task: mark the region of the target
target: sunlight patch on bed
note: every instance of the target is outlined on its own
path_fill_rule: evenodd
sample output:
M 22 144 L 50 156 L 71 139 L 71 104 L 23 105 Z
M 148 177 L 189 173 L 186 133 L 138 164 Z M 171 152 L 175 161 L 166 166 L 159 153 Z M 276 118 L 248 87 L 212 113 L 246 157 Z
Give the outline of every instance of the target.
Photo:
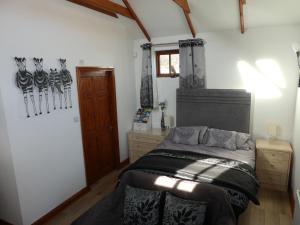
M 155 181 L 155 185 L 169 188 L 174 188 L 177 182 L 177 180 L 176 179 L 165 176 L 162 176 L 158 177 Z
M 248 62 L 244 61 L 239 61 L 237 65 L 242 78 L 246 89 L 250 92 L 255 94 L 256 98 L 265 99 L 269 99 L 280 98 L 282 97 L 282 93 L 281 89 L 286 86 L 282 73 L 278 64 L 273 60 L 265 59 L 257 60 L 256 64 L 258 68 L 251 66 Z
M 197 184 L 195 182 L 189 181 L 182 181 L 177 185 L 177 189 L 182 191 L 189 192 L 193 192 L 193 191 Z

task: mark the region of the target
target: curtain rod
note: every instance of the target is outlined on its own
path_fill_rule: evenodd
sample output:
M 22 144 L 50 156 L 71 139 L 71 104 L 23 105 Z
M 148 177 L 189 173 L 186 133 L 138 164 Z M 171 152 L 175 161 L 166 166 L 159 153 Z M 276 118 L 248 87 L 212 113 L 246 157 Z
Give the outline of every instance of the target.
M 155 47 L 156 45 L 156 47 L 163 46 L 170 46 L 171 44 L 171 46 L 175 45 L 179 45 L 179 43 L 177 42 L 172 42 L 168 43 L 163 43 L 153 44 L 151 45 Z

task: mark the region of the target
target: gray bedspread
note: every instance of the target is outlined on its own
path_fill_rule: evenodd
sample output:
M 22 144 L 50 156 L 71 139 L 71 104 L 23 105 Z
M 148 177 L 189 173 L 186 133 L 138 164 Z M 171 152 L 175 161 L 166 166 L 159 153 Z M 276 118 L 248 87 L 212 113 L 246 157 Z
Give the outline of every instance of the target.
M 126 185 L 151 190 L 168 191 L 180 197 L 187 199 L 203 201 L 207 202 L 208 206 L 206 216 L 205 225 L 236 225 L 236 219 L 233 211 L 230 205 L 228 194 L 220 188 L 209 184 L 202 184 L 190 181 L 184 181 L 180 179 L 170 178 L 163 176 L 158 176 L 153 174 L 145 173 L 141 171 L 127 171 L 123 176 L 116 190 L 104 199 L 98 203 L 74 222 L 71 225 L 123 225 L 122 220 L 125 189 Z
M 197 145 L 193 145 L 177 144 L 173 142 L 167 139 L 157 146 L 157 149 L 169 149 L 173 150 L 186 151 L 198 153 L 209 155 L 215 157 L 225 158 L 240 161 L 249 165 L 254 169 L 255 167 L 255 150 L 239 150 L 233 151 L 221 148 L 215 147 L 208 147 L 202 144 Z

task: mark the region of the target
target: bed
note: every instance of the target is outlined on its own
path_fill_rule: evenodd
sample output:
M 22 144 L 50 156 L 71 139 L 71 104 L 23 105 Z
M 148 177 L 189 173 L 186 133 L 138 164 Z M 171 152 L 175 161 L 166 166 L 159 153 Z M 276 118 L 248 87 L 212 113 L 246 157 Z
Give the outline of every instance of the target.
M 203 143 L 193 145 L 184 143 L 175 143 L 173 130 L 168 137 L 150 153 L 142 157 L 123 171 L 119 177 L 119 183 L 115 191 L 75 221 L 71 225 L 94 225 L 98 224 L 113 225 L 123 225 L 123 213 L 125 190 L 127 186 L 165 192 L 169 192 L 185 199 L 204 201 L 207 205 L 205 220 L 205 225 L 235 225 L 239 215 L 247 208 L 249 201 L 260 204 L 256 196 L 259 186 L 255 173 L 255 148 L 229 150 L 222 147 L 210 146 Z M 177 127 L 202 127 L 201 129 L 211 129 L 210 133 L 215 129 L 249 133 L 250 123 L 251 95 L 243 90 L 214 90 L 210 89 L 186 90 L 177 89 Z

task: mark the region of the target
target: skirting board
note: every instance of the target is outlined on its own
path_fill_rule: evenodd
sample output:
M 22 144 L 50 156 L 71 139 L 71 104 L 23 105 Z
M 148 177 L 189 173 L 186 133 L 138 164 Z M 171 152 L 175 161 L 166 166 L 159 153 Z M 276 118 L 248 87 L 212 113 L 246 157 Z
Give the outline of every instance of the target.
M 121 169 L 129 165 L 130 163 L 129 158 L 119 163 L 118 168 L 119 169 Z
M 294 216 L 295 206 L 295 202 L 294 191 L 292 187 L 290 187 L 289 190 L 289 198 L 290 204 L 292 215 L 293 216 Z
M 88 192 L 91 189 L 88 187 L 86 187 L 84 188 L 74 195 L 58 206 L 42 217 L 32 224 L 33 225 L 42 225 L 44 224 L 60 212 L 72 203 Z M 129 165 L 129 158 L 119 163 L 118 168 L 119 169 L 121 169 Z
M 42 225 L 44 224 L 59 213 L 60 212 L 72 203 L 88 192 L 89 192 L 90 188 L 88 187 L 86 187 L 81 190 L 68 199 L 52 210 L 42 217 L 32 224 L 33 225 Z

